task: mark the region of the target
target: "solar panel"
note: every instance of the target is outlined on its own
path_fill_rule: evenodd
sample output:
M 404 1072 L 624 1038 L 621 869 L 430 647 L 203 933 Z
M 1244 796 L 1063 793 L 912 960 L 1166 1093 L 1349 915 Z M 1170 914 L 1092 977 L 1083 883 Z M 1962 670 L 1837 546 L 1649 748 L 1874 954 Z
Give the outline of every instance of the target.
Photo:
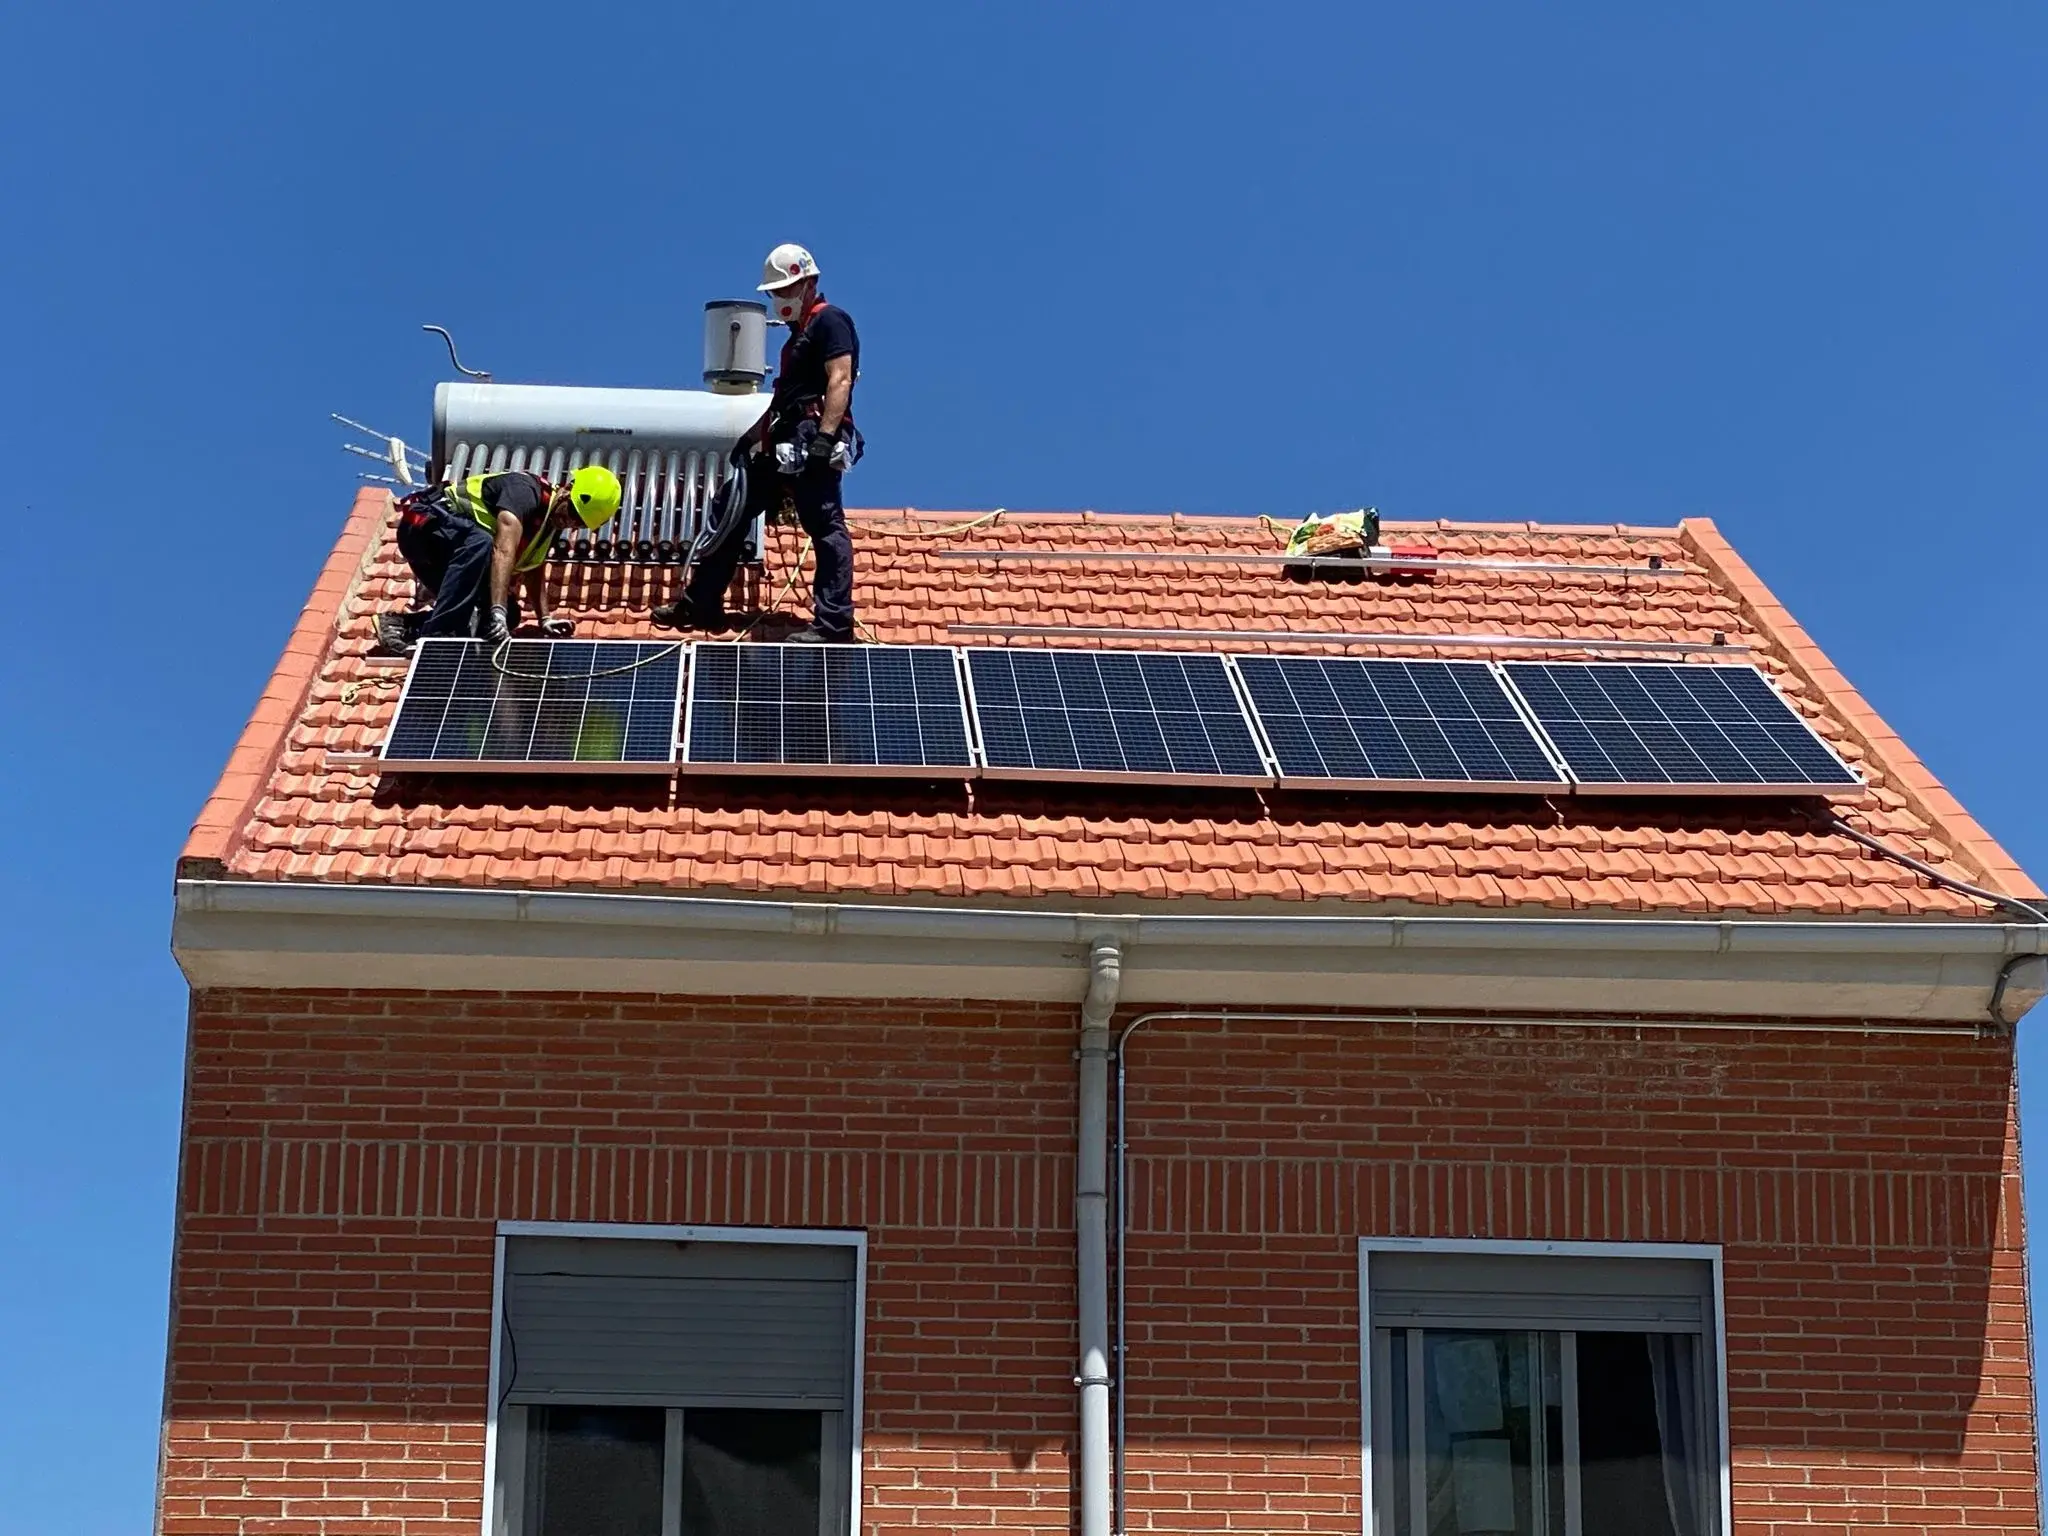
M 1282 782 L 1296 787 L 1524 792 L 1563 790 L 1568 784 L 1488 662 L 1240 655 L 1232 658 L 1279 768 Z
M 1260 785 L 1273 781 L 1222 656 L 1217 655 L 1001 648 L 966 651 L 972 700 L 986 772 L 990 776 L 1136 783 L 1195 782 Z
M 1688 791 L 1781 793 L 1859 788 L 1861 781 L 1752 666 L 1719 664 L 1513 662 L 1502 667 L 1583 790 L 1634 793 Z
M 967 777 L 974 773 L 957 661 L 951 648 L 930 646 L 707 643 L 694 646 L 686 711 L 684 765 L 689 771 Z
M 385 768 L 437 771 L 602 772 L 668 772 L 674 764 L 683 647 L 673 642 L 514 640 L 497 653 L 481 639 L 430 638 L 419 642 L 382 755 Z

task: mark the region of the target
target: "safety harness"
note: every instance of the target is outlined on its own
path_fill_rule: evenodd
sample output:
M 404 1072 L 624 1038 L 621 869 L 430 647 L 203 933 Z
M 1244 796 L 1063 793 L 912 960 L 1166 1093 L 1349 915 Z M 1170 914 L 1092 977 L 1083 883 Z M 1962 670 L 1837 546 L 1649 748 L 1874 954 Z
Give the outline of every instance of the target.
M 815 421 L 822 417 L 824 398 L 819 394 L 793 398 L 774 403 L 765 438 L 770 444 L 788 440 L 800 422 L 807 419 Z M 787 376 L 791 361 L 791 353 L 812 320 L 829 302 L 821 296 L 814 296 L 812 302 L 790 327 L 791 336 L 784 342 L 778 361 L 778 382 Z M 850 402 L 840 426 L 845 449 L 844 467 L 851 468 L 864 454 L 864 437 L 856 424 Z
M 461 480 L 427 488 L 399 500 L 397 506 L 402 519 L 417 526 L 440 512 L 470 519 L 495 537 L 496 515 L 483 500 L 485 483 L 504 473 L 526 473 L 522 471 L 500 471 L 495 474 L 474 474 Z M 515 562 L 515 571 L 526 572 L 542 567 L 552 550 L 553 538 L 546 512 L 552 501 L 552 489 L 545 480 L 539 481 L 550 497 L 544 504 L 537 527 L 526 537 Z

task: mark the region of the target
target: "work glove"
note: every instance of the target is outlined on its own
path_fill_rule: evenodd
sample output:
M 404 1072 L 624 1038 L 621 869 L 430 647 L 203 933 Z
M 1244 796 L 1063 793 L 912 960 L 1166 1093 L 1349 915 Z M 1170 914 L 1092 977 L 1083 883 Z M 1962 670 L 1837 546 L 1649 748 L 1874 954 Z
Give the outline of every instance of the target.
M 543 635 L 551 639 L 564 639 L 574 635 L 576 626 L 574 621 L 566 618 L 550 617 L 540 621 L 540 628 Z
M 494 606 L 490 608 L 486 636 L 487 640 L 494 645 L 500 644 L 510 639 L 510 628 L 507 608 L 500 606 Z
M 812 435 L 806 440 L 806 455 L 808 467 L 830 467 L 837 445 L 837 436 L 821 434 L 814 424 L 807 423 L 811 428 Z

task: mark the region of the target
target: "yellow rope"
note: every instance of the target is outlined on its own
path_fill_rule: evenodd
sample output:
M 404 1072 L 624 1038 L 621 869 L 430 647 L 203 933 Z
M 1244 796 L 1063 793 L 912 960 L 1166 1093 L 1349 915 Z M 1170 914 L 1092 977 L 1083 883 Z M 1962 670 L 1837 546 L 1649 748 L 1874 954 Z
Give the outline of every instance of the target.
M 812 540 L 807 535 L 803 538 L 798 554 L 780 591 L 772 601 L 757 611 L 754 617 L 736 636 L 734 643 L 744 640 L 772 610 L 777 609 L 793 589 L 802 570 L 804 561 L 812 549 Z
M 402 688 L 403 679 L 394 677 L 365 677 L 344 683 L 340 693 L 340 702 L 344 705 L 353 704 L 363 688 Z
M 933 529 L 911 529 L 899 530 L 894 533 L 894 537 L 939 537 L 954 536 L 997 521 L 1006 514 L 1007 508 L 999 508 L 964 523 Z

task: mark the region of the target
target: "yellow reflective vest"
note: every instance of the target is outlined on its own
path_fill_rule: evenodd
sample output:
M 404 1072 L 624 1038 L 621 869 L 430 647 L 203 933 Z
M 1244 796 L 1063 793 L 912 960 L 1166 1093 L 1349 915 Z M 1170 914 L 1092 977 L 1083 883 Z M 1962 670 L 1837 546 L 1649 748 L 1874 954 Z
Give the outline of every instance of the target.
M 485 484 L 506 474 L 519 472 L 508 471 L 491 474 L 477 474 L 449 483 L 446 488 L 450 502 L 459 513 L 468 515 L 495 537 L 497 514 L 484 501 Z M 515 565 L 515 571 L 524 572 L 536 569 L 544 564 L 552 548 L 553 538 L 545 511 L 549 503 L 545 496 L 538 527 L 530 533 L 520 550 Z

